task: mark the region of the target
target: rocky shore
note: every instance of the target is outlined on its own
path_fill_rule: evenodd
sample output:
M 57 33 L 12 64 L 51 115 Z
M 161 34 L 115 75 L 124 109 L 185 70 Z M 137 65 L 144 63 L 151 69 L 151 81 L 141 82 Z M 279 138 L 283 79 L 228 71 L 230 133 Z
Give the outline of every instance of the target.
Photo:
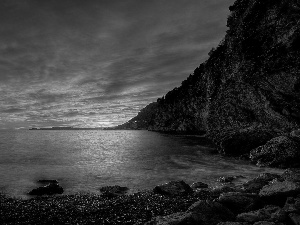
M 239 176 L 229 177 L 221 177 L 217 180 L 221 184 L 216 187 L 210 187 L 206 184 L 199 181 L 190 186 L 183 181 L 174 181 L 154 187 L 153 190 L 146 190 L 138 193 L 126 195 L 127 188 L 118 186 L 101 187 L 99 195 L 91 194 L 57 195 L 42 195 L 26 200 L 0 195 L 0 224 L 136 224 L 159 225 L 182 225 L 186 224 L 195 225 L 284 225 L 300 225 L 300 169 L 288 169 L 281 175 L 266 173 L 262 174 L 255 178 L 242 183 L 234 182 L 244 177 Z

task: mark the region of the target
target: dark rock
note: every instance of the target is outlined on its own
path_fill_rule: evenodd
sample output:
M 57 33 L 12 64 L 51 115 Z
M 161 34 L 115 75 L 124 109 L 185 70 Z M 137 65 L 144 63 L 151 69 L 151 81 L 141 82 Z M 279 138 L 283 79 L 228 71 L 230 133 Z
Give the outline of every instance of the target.
M 202 182 L 196 182 L 192 184 L 191 187 L 192 189 L 207 188 L 208 188 L 208 185 Z
M 284 211 L 288 213 L 299 213 L 300 215 L 300 196 L 299 196 L 295 198 L 293 197 L 288 197 L 285 204 L 283 208 Z
M 216 180 L 221 183 L 226 183 L 231 182 L 236 178 L 232 176 L 229 176 L 225 177 L 220 177 Z
M 258 221 L 260 222 L 256 222 L 252 225 L 280 225 L 280 224 L 272 222 L 266 221 Z
M 228 192 L 230 193 L 225 193 L 221 194 L 218 200 L 219 204 L 220 203 L 232 211 L 233 213 L 238 214 L 244 212 L 251 211 L 257 209 L 257 207 L 261 205 L 259 201 L 259 196 L 256 194 L 243 193 L 233 192 Z
M 281 167 L 281 168 L 294 167 L 300 167 L 300 142 L 295 140 L 290 137 L 286 136 L 280 136 L 275 138 L 274 138 L 269 141 L 264 145 L 252 150 L 250 153 L 250 157 L 251 161 L 255 162 L 258 166 Z
M 300 215 L 295 213 L 291 213 L 290 215 L 289 213 L 289 217 L 293 225 L 300 225 Z
M 240 176 L 227 176 L 219 177 L 217 180 L 218 182 L 223 183 L 231 183 L 235 181 L 236 182 L 240 180 L 246 179 L 244 178 L 246 177 L 242 176 L 238 175 Z
M 242 185 L 245 192 L 254 193 L 259 193 L 259 192 L 262 188 L 264 186 L 268 184 L 269 184 L 269 182 L 275 179 L 279 179 L 280 177 L 279 175 L 275 174 L 268 173 L 264 173 L 262 174 L 261 174 L 257 177 L 253 179 L 248 181 Z
M 248 129 L 238 130 L 239 131 L 234 130 L 233 132 L 229 132 L 225 135 L 221 136 L 218 136 L 218 140 L 214 141 L 218 143 L 219 148 L 219 152 L 222 153 L 229 155 L 242 155 L 246 153 L 248 153 L 253 149 L 264 144 L 275 136 L 275 133 L 269 130 L 266 130 L 252 127 Z
M 237 221 L 253 223 L 261 221 L 269 221 L 273 220 L 271 219 L 273 214 L 276 213 L 281 210 L 280 207 L 271 205 L 268 205 L 261 209 L 254 211 L 239 214 L 236 219 Z
M 296 130 L 295 130 L 290 133 L 290 135 L 291 137 L 296 139 L 299 140 L 300 140 L 300 129 Z
M 216 225 L 251 225 L 249 223 L 245 222 L 221 222 Z
M 38 196 L 45 195 L 62 194 L 64 190 L 63 189 L 63 188 L 56 183 L 49 183 L 51 184 L 41 187 L 39 187 L 30 191 L 28 194 L 31 195 L 36 195 Z
M 198 201 L 191 206 L 186 212 L 181 213 L 177 213 L 166 216 L 161 217 L 157 217 L 148 224 L 155 225 L 194 225 L 198 224 L 205 225 L 213 225 L 217 224 L 222 221 L 233 220 L 235 216 L 230 211 L 219 203 L 211 201 Z
M 116 197 L 122 195 L 124 195 L 129 189 L 126 187 L 124 187 L 116 185 L 114 186 L 109 186 L 101 187 L 100 190 L 102 194 L 102 196 L 109 197 Z
M 213 188 L 210 192 L 211 196 L 217 198 L 223 193 L 233 192 L 237 192 L 242 191 L 237 187 L 230 186 L 226 185 L 222 185 L 224 186 L 218 186 Z
M 290 168 L 286 170 L 285 171 L 282 175 L 281 178 L 288 181 L 299 182 L 300 182 L 300 169 L 298 168 Z
M 183 181 L 172 181 L 158 186 L 157 186 L 153 189 L 154 193 L 165 195 L 175 195 L 188 194 L 193 192 L 193 189 L 187 184 Z
M 295 196 L 300 193 L 300 184 L 289 181 L 285 181 L 281 182 L 276 180 L 275 181 L 270 183 L 270 184 L 263 187 L 259 193 L 259 196 L 265 201 L 269 203 L 275 204 L 282 205 L 286 202 L 287 197 Z

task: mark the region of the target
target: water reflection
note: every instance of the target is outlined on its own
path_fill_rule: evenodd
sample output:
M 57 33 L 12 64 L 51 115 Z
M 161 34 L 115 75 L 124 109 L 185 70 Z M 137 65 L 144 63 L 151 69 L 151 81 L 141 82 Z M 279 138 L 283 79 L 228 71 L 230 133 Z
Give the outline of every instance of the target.
M 168 181 L 181 179 L 191 184 L 196 181 L 203 181 L 212 185 L 218 177 L 226 175 L 242 175 L 248 177 L 253 177 L 263 172 L 273 172 L 278 173 L 282 170 L 259 168 L 244 161 L 240 161 L 215 154 L 215 150 L 209 146 L 205 139 L 197 136 L 176 136 L 144 131 L 82 131 L 29 131 L 1 132 L 0 159 L 0 168 L 1 190 L 16 196 L 22 196 L 37 185 L 35 181 L 39 179 L 57 179 L 65 189 L 67 194 L 82 191 L 86 191 L 98 193 L 99 187 L 106 185 L 117 185 L 128 186 L 133 192 L 142 189 L 152 188 L 156 185 Z

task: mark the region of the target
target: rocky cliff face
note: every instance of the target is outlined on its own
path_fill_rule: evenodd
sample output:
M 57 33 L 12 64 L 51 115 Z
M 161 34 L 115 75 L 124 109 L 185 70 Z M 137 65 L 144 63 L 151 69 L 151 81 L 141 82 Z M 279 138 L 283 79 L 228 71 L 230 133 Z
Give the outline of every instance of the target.
M 210 51 L 210 58 L 199 66 L 180 86 L 167 93 L 163 98 L 158 99 L 156 103 L 152 103 L 142 110 L 137 117 L 118 127 L 120 128 L 147 129 L 151 130 L 192 133 L 206 132 L 219 147 L 220 151 L 227 153 L 245 153 L 258 146 L 263 144 L 274 137 L 298 128 L 300 123 L 300 14 L 300 2 L 296 0 L 238 0 L 229 8 L 231 12 L 227 23 L 228 29 L 225 37 L 216 49 Z

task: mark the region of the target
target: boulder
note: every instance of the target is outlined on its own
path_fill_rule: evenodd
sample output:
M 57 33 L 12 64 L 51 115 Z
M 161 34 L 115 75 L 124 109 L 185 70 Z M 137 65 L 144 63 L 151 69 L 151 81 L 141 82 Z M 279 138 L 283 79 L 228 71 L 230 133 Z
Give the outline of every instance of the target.
M 300 196 L 299 196 L 295 198 L 293 197 L 288 197 L 285 204 L 283 208 L 284 211 L 288 213 L 300 213 Z
M 30 191 L 28 194 L 31 195 L 36 195 L 38 196 L 45 195 L 62 194 L 64 190 L 63 189 L 63 188 L 56 183 L 51 183 L 45 186 L 39 187 Z
M 200 200 L 192 205 L 186 212 L 181 213 L 177 213 L 165 216 L 160 216 L 156 218 L 147 224 L 151 225 L 195 225 L 199 224 L 204 225 L 215 225 L 223 221 L 233 220 L 234 216 L 232 212 L 228 209 L 217 202 Z
M 187 184 L 183 181 L 173 181 L 157 186 L 153 189 L 153 192 L 158 194 L 176 196 L 174 195 L 188 194 L 193 192 L 193 189 Z
M 300 140 L 300 129 L 296 130 L 293 130 L 290 134 L 291 137 L 296 139 Z
M 208 185 L 202 182 L 194 182 L 191 186 L 192 189 L 207 188 L 208 188 Z
M 289 217 L 293 225 L 300 225 L 300 215 L 295 213 L 291 213 L 290 215 L 289 213 Z
M 275 138 L 274 138 L 269 141 L 264 145 L 257 147 L 259 148 L 253 149 L 250 153 L 250 159 L 254 162 L 259 166 L 278 167 L 282 168 L 293 167 L 300 167 L 300 142 L 295 140 L 288 136 L 280 136 Z
M 223 193 L 233 192 L 237 192 L 242 191 L 237 187 L 226 185 L 221 185 L 223 186 L 218 186 L 213 188 L 210 192 L 210 193 L 212 197 L 216 197 L 216 198 L 220 196 Z
M 260 206 L 259 200 L 259 196 L 257 194 L 243 193 L 234 192 L 230 192 L 226 193 L 222 193 L 217 201 L 232 211 L 233 213 L 238 214 L 244 212 L 250 211 L 255 209 L 259 206 Z
M 286 202 L 287 197 L 295 196 L 300 193 L 300 184 L 289 181 L 279 181 L 275 180 L 275 181 L 270 183 L 270 184 L 263 187 L 259 193 L 259 196 L 265 201 L 269 203 L 275 204 L 282 205 Z
M 245 222 L 230 222 L 226 221 L 228 222 L 221 222 L 216 225 L 251 225 L 249 223 Z
M 299 182 L 300 182 L 300 169 L 298 168 L 289 168 L 288 170 L 287 168 L 281 176 L 281 178 L 288 181 Z
M 269 182 L 275 179 L 279 179 L 280 177 L 279 175 L 275 174 L 268 173 L 264 173 L 262 174 L 261 174 L 257 177 L 253 179 L 248 181 L 242 185 L 245 192 L 254 193 L 259 193 L 259 192 L 263 186 L 267 185 Z
M 261 221 L 272 221 L 272 216 L 275 212 L 276 213 L 281 210 L 280 207 L 272 205 L 268 205 L 261 209 L 244 213 L 237 215 L 236 220 L 239 221 L 244 222 L 253 223 Z M 273 222 L 275 222 L 274 220 Z
M 217 137 L 218 140 L 213 139 L 219 147 L 219 152 L 228 155 L 242 155 L 246 153 L 248 153 L 253 149 L 264 144 L 275 136 L 275 132 L 271 130 L 263 129 L 262 129 L 258 127 L 251 127 L 247 129 L 238 130 L 240 131 L 234 130 L 233 132 L 223 133 L 223 135 Z
M 116 185 L 114 186 L 109 186 L 101 187 L 100 190 L 102 194 L 102 196 L 109 197 L 116 197 L 122 195 L 124 195 L 129 189 L 126 187 L 124 187 Z

